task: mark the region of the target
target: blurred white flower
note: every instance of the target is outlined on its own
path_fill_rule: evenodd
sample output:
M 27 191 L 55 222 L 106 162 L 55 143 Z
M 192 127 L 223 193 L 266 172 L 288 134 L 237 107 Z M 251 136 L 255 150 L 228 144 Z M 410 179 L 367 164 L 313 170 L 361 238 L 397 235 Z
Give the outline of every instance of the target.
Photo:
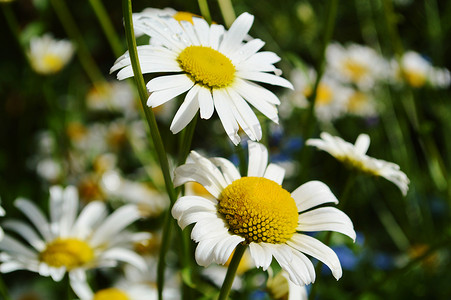
M 368 135 L 364 134 L 360 134 L 356 140 L 355 145 L 345 141 L 339 137 L 330 135 L 329 133 L 323 132 L 320 135 L 321 139 L 311 139 L 307 140 L 306 144 L 327 152 L 340 161 L 350 166 L 370 175 L 383 177 L 397 185 L 404 196 L 407 195 L 409 180 L 405 173 L 401 171 L 399 166 L 393 163 L 371 157 L 366 154 L 370 144 L 370 139 Z
M 347 104 L 352 94 L 353 90 L 333 77 L 326 75 L 322 77 L 317 89 L 315 101 L 315 114 L 320 122 L 331 122 L 343 116 L 347 110 Z M 294 91 L 289 91 L 284 95 L 287 101 L 283 101 L 280 107 L 280 113 L 282 117 L 289 117 L 294 107 L 295 108 L 305 108 L 309 106 L 308 98 L 312 95 L 315 81 L 316 79 L 316 72 L 310 68 L 305 70 L 300 70 L 296 69 L 292 71 L 290 79 L 294 86 Z
M 79 202 L 76 187 L 70 186 L 64 189 L 59 186 L 52 186 L 50 190 L 50 219 L 49 221 L 34 203 L 26 199 L 20 198 L 15 201 L 15 206 L 21 210 L 29 220 L 33 226 L 18 220 L 6 220 L 3 224 L 4 228 L 16 233 L 28 243 L 27 245 L 6 233 L 0 244 L 1 253 L 0 258 L 2 262 L 0 266 L 0 272 L 5 273 L 22 269 L 36 272 L 43 276 L 51 276 L 53 280 L 60 281 L 67 271 L 71 279 L 86 280 L 86 270 L 104 267 L 113 267 L 119 262 L 126 262 L 134 265 L 139 268 L 146 269 L 146 263 L 139 255 L 129 249 L 134 241 L 147 239 L 150 234 L 142 232 L 138 233 L 125 232 L 124 228 L 140 218 L 138 208 L 131 204 L 121 207 L 109 215 L 104 203 L 96 201 L 90 203 L 78 214 Z
M 106 82 L 92 87 L 89 91 L 86 97 L 87 108 L 94 111 L 101 111 L 110 110 L 122 112 L 125 117 L 129 118 L 138 116 L 138 106 L 137 108 L 138 101 L 132 88 L 129 83 L 116 81 L 112 82 Z
M 41 37 L 33 37 L 30 42 L 30 47 L 27 53 L 32 67 L 36 72 L 44 75 L 58 73 L 70 60 L 74 53 L 74 46 L 69 40 L 55 40 L 50 34 L 46 34 Z
M 328 46 L 326 51 L 327 71 L 332 76 L 339 80 L 348 83 L 354 83 L 360 90 L 369 90 L 373 88 L 378 81 L 378 80 L 386 78 L 389 74 L 388 69 L 388 62 L 373 49 L 366 46 L 355 44 L 351 44 L 345 47 L 344 47 L 338 43 L 333 43 Z
M 400 65 L 396 60 L 392 60 L 392 69 L 394 80 L 399 82 L 402 81 L 413 87 L 418 88 L 428 84 L 433 87 L 444 88 L 448 87 L 451 82 L 451 78 L 449 70 L 432 66 L 431 62 L 426 59 L 418 53 L 413 51 L 406 51 L 400 59 Z
M 348 100 L 346 102 L 346 112 L 352 115 L 363 117 L 373 117 L 378 115 L 377 106 L 373 96 L 371 93 L 356 90 L 352 90 L 352 92 L 349 96 Z
M 143 217 L 152 217 L 160 215 L 169 204 L 169 199 L 166 194 L 163 194 L 152 188 L 148 184 L 141 182 L 137 182 L 125 179 L 120 174 L 118 170 L 111 170 L 102 174 L 101 185 L 102 189 L 109 199 L 117 199 L 121 201 L 135 204 Z

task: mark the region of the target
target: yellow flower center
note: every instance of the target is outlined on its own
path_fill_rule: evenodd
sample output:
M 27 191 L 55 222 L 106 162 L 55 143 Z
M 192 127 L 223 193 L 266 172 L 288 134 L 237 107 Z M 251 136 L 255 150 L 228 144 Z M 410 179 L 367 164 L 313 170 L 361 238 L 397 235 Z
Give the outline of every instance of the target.
M 358 62 L 354 61 L 355 60 L 347 59 L 343 64 L 344 69 L 345 69 L 353 82 L 358 82 L 368 71 L 367 67 Z
M 327 105 L 332 101 L 333 95 L 332 90 L 326 85 L 322 83 L 318 85 L 317 92 L 317 93 L 315 101 L 315 105 Z
M 231 60 L 221 53 L 209 47 L 199 46 L 189 46 L 180 53 L 177 59 L 181 68 L 183 69 L 194 82 L 205 86 L 212 89 L 215 88 L 222 88 L 228 86 L 234 81 L 235 75 L 235 67 L 232 63 Z
M 347 104 L 349 111 L 353 112 L 357 112 L 358 111 L 368 102 L 368 98 L 364 93 L 357 91 L 351 95 Z
M 129 298 L 125 293 L 120 290 L 116 288 L 107 288 L 109 289 L 104 289 L 99 291 L 94 294 L 93 300 L 129 300 Z
M 412 70 L 404 70 L 403 73 L 404 77 L 408 84 L 412 86 L 417 88 L 423 86 L 426 82 L 426 78 L 425 74 L 421 72 L 417 72 Z
M 183 21 L 187 21 L 193 24 L 192 18 L 195 17 L 202 18 L 201 16 L 188 12 L 181 11 L 176 13 L 173 16 L 173 18 L 179 22 Z
M 59 268 L 64 266 L 68 270 L 70 270 L 81 266 L 91 261 L 94 257 L 94 252 L 92 248 L 85 242 L 77 239 L 69 238 L 67 239 L 57 239 L 52 242 L 48 244 L 45 250 L 41 252 L 39 257 L 40 261 L 47 263 L 50 266 Z
M 41 59 L 43 60 L 43 64 L 48 71 L 49 72 L 55 73 L 59 71 L 63 68 L 64 64 L 63 60 L 58 56 L 50 53 L 48 53 Z
M 271 180 L 260 177 L 244 177 L 235 181 L 223 190 L 218 200 L 219 201 L 218 210 L 224 217 L 229 226 L 230 231 L 245 238 L 246 243 L 255 242 L 263 242 L 276 244 L 285 242 L 295 233 L 298 220 L 298 211 L 294 200 L 289 193 L 278 184 Z

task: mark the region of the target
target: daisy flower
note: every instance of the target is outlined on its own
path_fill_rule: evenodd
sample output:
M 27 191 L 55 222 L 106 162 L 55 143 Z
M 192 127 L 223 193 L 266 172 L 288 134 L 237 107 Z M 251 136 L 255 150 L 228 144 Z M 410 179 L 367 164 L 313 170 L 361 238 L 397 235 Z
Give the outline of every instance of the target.
M 183 102 L 175 115 L 170 128 L 174 134 L 182 130 L 194 117 L 200 109 L 200 118 L 209 119 L 215 110 L 227 134 L 235 145 L 241 141 L 238 132 L 240 126 L 252 140 L 260 140 L 262 136 L 261 126 L 249 103 L 274 122 L 278 123 L 277 106 L 280 102 L 276 95 L 251 81 L 256 81 L 284 87 L 292 88 L 291 83 L 277 75 L 282 72 L 273 65 L 281 59 L 272 52 L 258 52 L 265 43 L 259 39 L 253 39 L 246 43 L 242 43 L 253 22 L 254 17 L 246 12 L 237 18 L 227 32 L 222 25 L 214 24 L 210 25 L 202 18 L 192 18 L 193 24 L 186 21 L 179 22 L 172 18 L 163 18 L 141 17 L 136 22 L 135 27 L 153 38 L 157 38 L 162 44 L 138 46 L 138 55 L 143 73 L 178 73 L 155 77 L 147 83 L 147 89 L 151 94 L 146 104 L 151 107 L 157 107 L 187 92 Z M 129 55 L 125 53 L 115 63 L 110 72 L 119 71 L 116 77 L 120 80 L 134 76 Z
M 357 90 L 352 90 L 346 103 L 346 112 L 352 115 L 363 117 L 373 117 L 377 115 L 376 103 L 372 94 L 365 92 Z
M 451 80 L 450 72 L 446 69 L 436 68 L 432 66 L 431 62 L 427 60 L 418 53 L 413 51 L 408 51 L 402 55 L 399 65 L 396 61 L 391 62 L 395 75 L 395 79 L 399 80 L 403 80 L 409 85 L 416 88 L 421 87 L 427 84 L 438 87 L 449 87 Z
M 198 243 L 195 254 L 196 262 L 202 266 L 207 266 L 214 262 L 224 265 L 238 244 L 247 245 L 256 267 L 261 267 L 265 270 L 270 266 L 273 256 L 289 276 L 291 281 L 299 285 L 309 284 L 315 280 L 315 271 L 312 263 L 305 254 L 315 257 L 326 264 L 332 271 L 333 276 L 338 280 L 343 273 L 339 261 L 334 251 L 318 240 L 301 232 L 308 232 L 328 230 L 342 233 L 354 239 L 355 233 L 351 220 L 341 211 L 332 207 L 311 208 L 327 203 L 339 203 L 327 186 L 323 183 L 316 181 L 307 182 L 291 193 L 281 187 L 285 170 L 274 164 L 268 164 L 268 151 L 263 145 L 249 140 L 249 160 L 247 177 L 241 177 L 237 169 L 230 161 L 219 157 L 208 159 L 201 156 L 195 151 L 191 151 L 188 162 L 175 170 L 174 184 L 178 186 L 193 180 L 203 185 L 214 197 L 213 199 L 196 196 L 185 196 L 178 199 L 172 209 L 172 214 L 177 220 L 180 227 L 184 228 L 190 224 L 195 223 L 190 237 Z
M 337 78 L 347 83 L 355 83 L 360 89 L 367 90 L 373 88 L 378 79 L 385 78 L 388 68 L 388 64 L 376 51 L 369 47 L 356 44 L 351 44 L 345 47 L 337 43 L 331 43 L 326 50 L 326 58 L 328 66 L 328 71 Z
M 397 185 L 404 196 L 407 195 L 409 180 L 405 173 L 401 171 L 399 166 L 393 163 L 371 157 L 366 154 L 370 144 L 370 137 L 366 134 L 360 134 L 356 140 L 355 145 L 345 141 L 339 137 L 324 132 L 320 134 L 321 139 L 311 139 L 307 140 L 306 144 L 327 152 L 337 159 L 350 166 L 370 175 L 383 177 Z
M 58 73 L 70 60 L 74 53 L 74 46 L 69 40 L 55 40 L 50 34 L 46 34 L 41 37 L 33 37 L 30 42 L 30 48 L 27 54 L 29 58 L 32 67 L 36 72 L 44 75 Z
M 33 227 L 19 220 L 8 220 L 3 223 L 4 228 L 16 233 L 30 245 L 26 245 L 8 234 L 0 241 L 1 259 L 0 271 L 4 273 L 23 269 L 39 273 L 42 276 L 50 276 L 56 281 L 60 281 L 67 272 L 71 278 L 85 279 L 85 270 L 103 267 L 113 267 L 120 261 L 129 263 L 141 268 L 145 268 L 145 261 L 136 253 L 126 248 L 134 241 L 148 238 L 148 233 L 133 233 L 122 231 L 127 226 L 138 219 L 140 215 L 136 206 L 132 205 L 123 206 L 107 216 L 106 206 L 101 202 L 95 201 L 88 204 L 77 217 L 77 213 L 79 202 L 75 187 L 71 186 L 64 189 L 58 186 L 52 186 L 50 190 L 50 219 L 49 221 L 33 202 L 20 198 L 15 201 L 15 206 L 21 210 L 33 225 Z
M 352 94 L 352 89 L 328 74 L 325 74 L 322 78 L 318 86 L 314 103 L 315 107 L 315 114 L 319 121 L 327 123 L 335 120 L 341 117 L 346 113 L 348 100 Z M 294 85 L 294 91 L 290 91 L 286 93 L 287 101 L 283 101 L 280 108 L 281 117 L 289 117 L 294 108 L 306 108 L 309 106 L 309 102 L 308 98 L 312 95 L 314 85 L 317 75 L 315 71 L 311 68 L 309 68 L 304 70 L 296 69 L 292 71 L 290 78 Z

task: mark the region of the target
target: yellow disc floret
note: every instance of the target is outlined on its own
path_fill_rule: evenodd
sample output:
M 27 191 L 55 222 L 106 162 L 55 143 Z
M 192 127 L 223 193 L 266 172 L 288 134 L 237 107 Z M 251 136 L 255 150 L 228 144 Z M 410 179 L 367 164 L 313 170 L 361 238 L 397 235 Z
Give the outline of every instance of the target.
M 368 72 L 368 71 L 367 67 L 356 61 L 349 59 L 344 62 L 343 66 L 348 75 L 353 82 L 359 82 Z
M 93 300 L 129 300 L 129 298 L 125 293 L 120 290 L 116 288 L 107 288 L 109 289 L 104 289 L 99 291 L 94 294 Z
M 222 88 L 230 85 L 234 81 L 235 75 L 235 67 L 232 63 L 231 60 L 221 53 L 209 47 L 199 46 L 189 46 L 180 53 L 177 59 L 180 66 L 194 82 L 205 86 L 212 89 L 215 88 Z
M 39 260 L 46 263 L 50 266 L 59 268 L 64 266 L 68 270 L 70 270 L 81 266 L 91 261 L 94 257 L 94 252 L 92 248 L 85 242 L 77 239 L 71 238 L 66 239 L 57 239 L 47 245 L 46 249 L 40 253 Z
M 179 22 L 183 21 L 187 21 L 193 24 L 193 20 L 192 19 L 193 17 L 202 18 L 201 16 L 188 12 L 182 11 L 178 11 L 180 12 L 175 13 L 172 17 Z
M 276 244 L 285 242 L 295 233 L 298 221 L 298 211 L 294 200 L 291 196 L 291 194 L 274 181 L 260 177 L 244 177 L 235 181 L 224 189 L 219 198 L 218 211 L 225 219 L 229 226 L 230 231 L 245 238 L 246 243 L 255 242 L 263 242 Z

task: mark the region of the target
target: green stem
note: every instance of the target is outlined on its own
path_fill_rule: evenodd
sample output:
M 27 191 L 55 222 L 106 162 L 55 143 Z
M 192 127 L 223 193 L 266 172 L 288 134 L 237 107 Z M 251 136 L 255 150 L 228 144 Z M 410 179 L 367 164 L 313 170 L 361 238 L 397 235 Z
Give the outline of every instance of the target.
M 328 9 L 326 15 L 325 29 L 322 42 L 316 68 L 317 76 L 313 86 L 312 93 L 308 99 L 310 104 L 307 113 L 305 126 L 304 139 L 306 140 L 312 136 L 317 124 L 315 113 L 315 100 L 317 95 L 317 91 L 324 72 L 325 64 L 325 55 L 326 49 L 332 37 L 334 30 L 338 6 L 338 0 L 329 0 L 327 7 Z M 303 147 L 300 153 L 300 164 L 302 168 L 300 178 L 302 180 L 308 170 L 308 165 L 310 161 L 311 151 L 307 151 L 307 147 Z
M 382 0 L 383 11 L 386 21 L 388 34 L 391 41 L 392 46 L 395 53 L 398 58 L 402 56 L 403 52 L 403 47 L 401 41 L 399 37 L 399 33 L 396 25 L 397 23 L 397 17 L 394 12 L 392 0 Z
M 112 50 L 115 56 L 118 57 L 123 53 L 123 46 L 119 39 L 117 34 L 112 24 L 107 12 L 105 8 L 100 0 L 89 0 L 90 4 L 92 7 L 101 26 L 106 36 Z
M 81 63 L 83 68 L 94 85 L 98 85 L 99 83 L 105 81 L 103 76 L 95 61 L 91 55 L 88 48 L 85 43 L 83 37 L 76 24 L 64 0 L 51 0 L 51 2 L 59 19 L 63 26 L 68 36 L 76 45 L 76 51 L 78 58 Z
M 236 16 L 231 0 L 218 0 L 218 2 L 220 9 L 222 15 L 226 26 L 227 28 L 231 28 L 230 27 L 236 18 Z
M 3 276 L 0 275 L 0 294 L 4 300 L 12 300 L 12 299 L 9 294 L 8 291 L 7 287 L 3 279 Z
M 207 0 L 198 0 L 198 3 L 201 14 L 204 19 L 205 19 L 210 25 L 212 21 L 210 12 Z
M 134 34 L 132 16 L 132 9 L 131 0 L 122 0 L 126 38 L 133 71 L 143 109 L 145 113 L 146 119 L 149 126 L 151 135 L 163 174 L 166 190 L 171 202 L 171 207 L 175 203 L 177 195 L 171 178 L 168 160 L 155 118 L 152 110 L 147 107 L 146 103 L 148 95 L 144 80 L 141 71 Z M 157 278 L 158 294 L 158 298 L 162 300 L 164 282 L 165 258 L 166 253 L 169 247 L 170 236 L 172 223 L 171 221 L 170 210 L 166 214 L 164 228 L 165 230 L 162 243 L 163 243 L 159 256 Z
M 242 257 L 243 256 L 247 246 L 240 243 L 235 249 L 235 252 L 230 263 L 228 267 L 227 273 L 222 286 L 220 292 L 218 299 L 219 300 L 223 300 L 227 299 L 234 280 L 236 273 L 237 270 Z

